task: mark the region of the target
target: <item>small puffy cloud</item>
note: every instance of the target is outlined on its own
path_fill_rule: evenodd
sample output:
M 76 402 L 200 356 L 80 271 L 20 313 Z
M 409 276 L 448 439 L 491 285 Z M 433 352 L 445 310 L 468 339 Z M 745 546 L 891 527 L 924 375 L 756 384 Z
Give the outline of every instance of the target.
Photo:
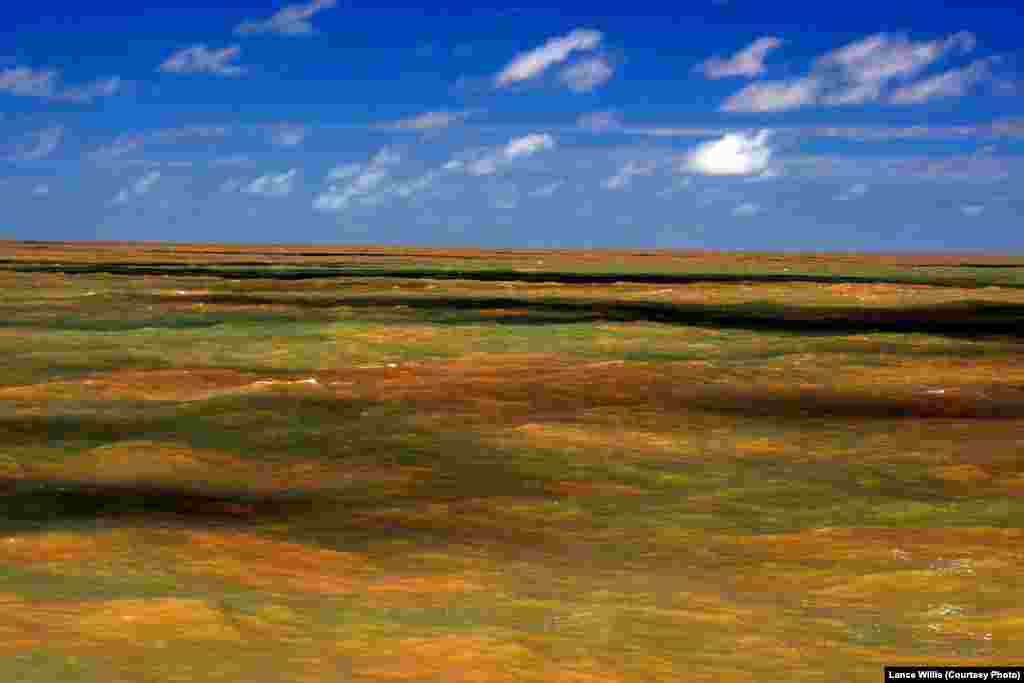
M 761 207 L 755 203 L 746 202 L 735 207 L 732 211 L 732 215 L 739 217 L 751 217 L 756 215 L 761 212 Z
M 122 84 L 120 77 L 108 77 L 80 85 L 60 88 L 60 73 L 53 69 L 37 70 L 25 67 L 17 67 L 8 69 L 0 70 L 0 92 L 6 92 L 11 95 L 33 97 L 77 103 L 88 103 L 98 98 L 110 96 L 119 91 Z
M 863 183 L 857 183 L 844 190 L 844 191 L 834 197 L 835 200 L 840 201 L 848 201 L 862 197 L 868 192 L 868 186 Z
M 383 128 L 423 131 L 446 128 L 452 125 L 463 121 L 477 112 L 473 110 L 454 111 L 444 110 L 425 112 L 416 116 L 379 125 Z
M 918 104 L 941 98 L 964 96 L 974 86 L 984 82 L 991 77 L 991 59 L 977 60 L 965 68 L 951 70 L 897 89 L 890 95 L 888 102 L 895 104 Z
M 239 45 L 231 46 L 220 49 L 211 49 L 201 44 L 179 50 L 173 54 L 158 67 L 159 71 L 167 73 L 210 73 L 222 76 L 233 77 L 242 75 L 245 71 L 243 67 L 230 63 L 238 59 L 241 51 Z
M 697 147 L 687 156 L 686 163 L 689 170 L 703 175 L 750 175 L 765 171 L 773 151 L 768 145 L 769 130 L 755 134 L 736 133 L 728 134 L 717 140 L 706 142 Z
M 61 125 L 55 125 L 33 132 L 28 135 L 26 140 L 15 146 L 11 154 L 6 157 L 9 161 L 31 161 L 46 158 L 58 147 L 65 134 L 65 127 Z
M 641 175 L 651 175 L 654 170 L 654 164 L 629 161 L 621 167 L 615 175 L 605 179 L 602 183 L 602 187 L 608 190 L 620 190 L 624 189 L 630 185 L 633 177 Z
M 290 36 L 303 36 L 312 35 L 315 31 L 310 20 L 317 12 L 337 6 L 336 0 L 314 0 L 308 3 L 287 5 L 269 18 L 265 20 L 245 21 L 235 27 L 234 32 L 239 35 L 264 34 L 269 33 Z
M 790 110 L 813 105 L 829 107 L 862 104 L 879 101 L 908 104 L 926 100 L 938 93 L 947 96 L 964 94 L 968 85 L 985 77 L 984 67 L 973 65 L 961 73 L 946 75 L 923 82 L 928 84 L 898 88 L 887 101 L 886 93 L 893 85 L 910 80 L 935 63 L 951 54 L 966 54 L 976 47 L 976 37 L 963 30 L 942 39 L 914 42 L 904 36 L 879 33 L 848 44 L 818 57 L 807 74 L 790 80 L 752 83 L 725 100 L 720 110 L 730 112 L 773 112 Z
M 127 203 L 131 198 L 144 195 L 149 193 L 160 179 L 161 175 L 159 171 L 149 171 L 139 178 L 130 187 L 122 189 L 112 201 L 113 203 L 118 204 Z
M 284 197 L 290 195 L 294 186 L 294 181 L 299 169 L 292 169 L 280 174 L 270 174 L 259 177 L 252 181 L 241 190 L 246 193 L 268 197 Z
M 584 29 L 577 29 L 565 36 L 550 39 L 544 45 L 518 55 L 501 71 L 496 75 L 494 81 L 497 88 L 505 87 L 515 83 L 532 79 L 541 75 L 551 66 L 563 62 L 575 51 L 587 51 L 595 49 L 601 43 L 603 36 L 599 31 Z
M 590 92 L 608 81 L 614 73 L 612 66 L 602 57 L 593 57 L 567 67 L 561 71 L 559 79 L 572 91 L 578 93 Z
M 985 210 L 985 205 L 964 205 L 960 207 L 963 214 L 969 217 L 976 217 L 981 215 Z
M 367 164 L 347 164 L 336 166 L 327 175 L 328 188 L 317 196 L 313 202 L 313 208 L 320 211 L 342 211 L 355 201 L 374 201 L 373 192 L 390 177 L 390 168 L 400 162 L 401 158 L 394 150 L 386 147 L 379 150 Z
M 752 77 L 759 75 L 765 71 L 763 62 L 768 52 L 781 46 L 784 42 L 773 36 L 765 36 L 756 40 L 750 45 L 727 59 L 713 57 L 698 65 L 694 70 L 701 73 L 708 79 L 718 79 L 737 76 Z
M 582 114 L 577 118 L 576 125 L 581 128 L 594 132 L 601 132 L 621 128 L 622 124 L 621 114 L 613 110 L 604 110 Z

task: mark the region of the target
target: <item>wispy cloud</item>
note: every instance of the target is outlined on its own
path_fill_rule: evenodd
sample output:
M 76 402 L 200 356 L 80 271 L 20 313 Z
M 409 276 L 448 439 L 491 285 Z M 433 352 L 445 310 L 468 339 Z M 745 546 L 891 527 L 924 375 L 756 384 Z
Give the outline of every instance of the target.
M 346 209 L 356 200 L 365 200 L 377 188 L 389 178 L 392 167 L 400 162 L 401 158 L 395 151 L 389 148 L 382 148 L 365 164 L 355 164 L 349 163 L 337 166 L 327 174 L 328 188 L 316 197 L 313 202 L 313 208 L 320 211 L 336 212 Z
M 590 92 L 607 82 L 614 75 L 614 70 L 607 60 L 599 56 L 587 59 L 567 67 L 561 71 L 559 78 L 572 92 L 583 93 Z
M 6 158 L 11 161 L 31 161 L 46 158 L 56 150 L 65 135 L 66 130 L 63 125 L 55 125 L 29 133 L 23 141 L 16 145 L 12 151 Z
M 595 49 L 601 43 L 603 36 L 599 31 L 578 28 L 565 36 L 550 39 L 542 46 L 519 54 L 494 77 L 495 86 L 500 88 L 538 77 L 553 65 L 563 62 L 575 51 L 587 51 Z
M 756 82 L 747 86 L 727 99 L 720 108 L 724 112 L 768 112 L 785 111 L 813 105 L 831 107 L 885 101 L 885 91 L 895 83 L 908 81 L 939 60 L 953 53 L 967 54 L 976 47 L 976 39 L 973 34 L 963 31 L 932 41 L 913 42 L 904 36 L 879 33 L 849 44 L 818 57 L 806 75 L 789 80 Z M 902 97 L 907 100 L 908 104 L 911 96 L 908 92 Z
M 274 146 L 281 147 L 295 147 L 301 145 L 305 140 L 309 133 L 309 129 L 305 126 L 296 124 L 282 123 L 284 124 L 270 124 L 262 127 L 269 140 Z
M 766 36 L 755 40 L 752 44 L 726 59 L 715 56 L 696 66 L 693 71 L 701 73 L 708 79 L 720 79 L 730 77 L 753 77 L 765 72 L 764 61 L 769 51 L 779 48 L 784 43 L 779 38 L 772 36 Z
M 0 70 L 0 91 L 17 96 L 33 97 L 77 103 L 88 103 L 98 98 L 114 95 L 121 89 L 122 81 L 116 76 L 99 79 L 84 84 L 62 88 L 60 73 L 54 69 L 44 69 L 38 70 L 26 67 L 16 67 L 8 69 Z
M 653 173 L 655 166 L 653 163 L 645 163 L 633 161 L 629 161 L 621 166 L 617 173 L 613 176 L 607 178 L 601 183 L 602 187 L 608 190 L 622 190 L 629 186 L 634 176 L 647 176 Z
M 839 194 L 834 197 L 835 200 L 840 201 L 848 201 L 862 197 L 868 192 L 868 185 L 862 183 L 858 183 L 847 188 Z
M 482 156 L 465 162 L 455 159 L 449 162 L 452 168 L 461 168 L 470 175 L 476 176 L 493 175 L 510 162 L 516 159 L 531 156 L 541 151 L 553 148 L 556 144 L 554 138 L 546 133 L 535 133 L 511 139 L 507 144 Z
M 736 206 L 732 211 L 732 215 L 739 217 L 751 217 L 761 213 L 761 207 L 757 204 L 748 202 Z
M 213 49 L 201 44 L 176 51 L 158 67 L 159 71 L 169 73 L 209 73 L 221 76 L 236 77 L 245 73 L 245 68 L 231 63 L 239 58 L 241 51 L 238 45 L 217 49 Z
M 149 193 L 160 179 L 161 175 L 159 171 L 150 171 L 139 178 L 130 186 L 121 190 L 118 194 L 111 202 L 115 204 L 123 204 L 128 202 L 133 197 L 141 196 Z
M 92 152 L 89 156 L 94 161 L 112 161 L 132 152 L 140 152 L 146 145 L 155 144 L 175 144 L 197 139 L 223 138 L 231 134 L 233 129 L 229 126 L 217 125 L 189 125 L 175 128 L 158 129 L 153 131 L 126 133 L 119 135 L 110 143 Z
M 258 177 L 242 188 L 243 192 L 250 194 L 268 197 L 284 197 L 290 195 L 294 188 L 294 182 L 299 170 L 293 168 L 283 173 L 277 174 L 270 174 Z
M 895 104 L 916 104 L 942 98 L 964 96 L 974 86 L 988 80 L 992 74 L 993 58 L 976 60 L 964 68 L 950 70 L 943 73 L 897 89 L 889 96 L 889 102 Z
M 606 110 L 586 113 L 579 116 L 576 121 L 576 125 L 580 128 L 594 132 L 602 132 L 621 128 L 622 124 L 622 117 L 619 112 L 612 110 Z
M 50 187 L 46 184 L 39 184 L 34 187 L 32 192 L 34 196 L 41 197 L 48 196 L 50 192 Z
M 479 110 L 464 110 L 458 111 L 438 110 L 425 112 L 415 116 L 395 121 L 378 124 L 380 128 L 402 130 L 427 131 L 446 128 L 463 121 L 479 112 Z
M 960 208 L 963 214 L 969 217 L 976 217 L 981 215 L 985 210 L 985 205 L 962 205 Z
M 768 145 L 769 131 L 761 131 L 755 135 L 739 133 L 728 134 L 717 140 L 706 142 L 697 147 L 687 156 L 686 165 L 690 171 L 706 175 L 751 175 L 765 170 L 774 150 Z
M 287 5 L 269 18 L 264 20 L 253 20 L 245 21 L 235 27 L 234 32 L 239 35 L 264 34 L 269 33 L 288 36 L 308 36 L 316 32 L 310 20 L 317 12 L 337 6 L 336 0 L 314 0 L 308 3 Z

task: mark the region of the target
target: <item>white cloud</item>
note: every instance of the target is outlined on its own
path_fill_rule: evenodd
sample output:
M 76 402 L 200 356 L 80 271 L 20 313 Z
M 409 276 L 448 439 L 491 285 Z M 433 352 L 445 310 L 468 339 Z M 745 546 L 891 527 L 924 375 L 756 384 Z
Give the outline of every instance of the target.
M 179 50 L 173 54 L 158 67 L 159 71 L 170 73 L 210 73 L 222 76 L 234 77 L 244 74 L 246 69 L 234 64 L 229 64 L 240 56 L 240 47 L 236 45 L 218 49 L 211 49 L 201 44 Z
M 322 211 L 342 211 L 354 201 L 373 201 L 372 193 L 390 176 L 389 168 L 400 162 L 401 158 L 396 151 L 386 147 L 378 151 L 367 164 L 346 164 L 337 166 L 329 172 L 326 179 L 329 183 L 328 188 L 314 199 L 313 208 Z
M 761 212 L 761 207 L 757 204 L 748 202 L 739 205 L 734 208 L 732 212 L 733 215 L 739 217 L 751 217 Z
M 540 75 L 553 65 L 565 61 L 573 51 L 586 51 L 595 49 L 600 43 L 603 37 L 599 31 L 584 29 L 577 29 L 565 36 L 550 39 L 542 46 L 516 56 L 495 78 L 495 85 L 500 88 L 514 83 L 531 79 Z
M 763 62 L 768 52 L 781 46 L 783 42 L 778 38 L 771 36 L 766 36 L 756 40 L 749 46 L 727 59 L 723 59 L 715 56 L 696 66 L 694 70 L 703 73 L 708 79 L 718 79 L 739 76 L 751 77 L 759 75 L 765 71 Z
M 39 184 L 33 188 L 33 195 L 38 196 L 47 196 L 50 192 L 50 187 L 45 184 Z
M 61 125 L 54 125 L 31 133 L 26 141 L 16 147 L 10 155 L 5 158 L 11 161 L 29 161 L 42 159 L 48 157 L 59 145 L 65 134 L 65 127 Z
M 654 164 L 648 163 L 640 163 L 633 161 L 629 161 L 620 168 L 616 175 L 609 177 L 602 182 L 602 187 L 608 190 L 620 190 L 624 189 L 631 184 L 632 178 L 639 175 L 651 175 L 654 170 Z
M 234 32 L 239 35 L 244 35 L 268 33 L 291 36 L 301 36 L 310 35 L 316 32 L 309 20 L 317 13 L 336 6 L 336 0 L 314 0 L 306 4 L 295 4 L 286 6 L 266 20 L 258 21 L 245 21 L 235 27 Z
M 294 181 L 299 169 L 292 169 L 280 174 L 269 174 L 257 178 L 244 187 L 242 191 L 246 193 L 270 197 L 281 197 L 288 196 L 293 191 Z
M 446 128 L 452 125 L 463 121 L 477 112 L 473 110 L 454 111 L 444 110 L 425 112 L 416 116 L 380 125 L 380 127 L 404 130 L 415 130 L 420 131 Z
M 280 147 L 294 147 L 300 145 L 305 140 L 309 133 L 308 129 L 304 126 L 293 124 L 278 124 L 265 127 L 270 141 L 274 145 Z
M 943 73 L 897 89 L 889 96 L 889 102 L 895 104 L 914 104 L 927 102 L 934 99 L 964 96 L 970 88 L 989 79 L 991 75 L 991 59 L 980 59 L 966 67 L 947 71 Z
M 719 139 L 701 144 L 687 156 L 687 165 L 690 171 L 706 175 L 751 175 L 765 170 L 773 152 L 767 143 L 770 131 L 762 131 L 755 135 L 749 135 L 741 133 L 728 134 Z
M 608 81 L 614 73 L 614 69 L 603 57 L 594 57 L 577 63 L 562 70 L 560 77 L 561 82 L 574 92 L 581 93 L 590 92 Z
M 885 99 L 885 91 L 896 83 L 909 80 L 931 65 L 952 53 L 966 54 L 976 47 L 975 36 L 968 32 L 958 32 L 945 38 L 931 41 L 913 42 L 904 36 L 879 33 L 836 49 L 817 58 L 808 74 L 795 79 L 752 83 L 725 100 L 720 110 L 730 112 L 776 112 L 814 105 L 831 107 L 868 103 Z M 956 76 L 951 76 L 941 82 L 923 86 L 917 91 L 905 91 L 897 97 L 897 103 L 910 103 L 930 97 L 929 89 L 943 91 L 943 96 L 964 94 L 967 83 L 958 89 Z M 958 77 L 973 82 L 982 78 L 981 67 L 975 67 L 972 72 Z
M 960 207 L 963 214 L 970 217 L 976 217 L 982 214 L 985 209 L 985 205 L 964 205 Z
M 868 192 L 868 185 L 861 183 L 857 183 L 844 190 L 844 191 L 834 197 L 835 200 L 840 201 L 848 201 L 862 197 Z
M 37 70 L 25 67 L 16 67 L 0 71 L 0 91 L 19 96 L 36 97 L 78 103 L 88 103 L 100 97 L 111 96 L 120 90 L 123 81 L 118 77 L 110 77 L 96 80 L 82 85 L 60 89 L 60 73 L 53 69 Z
M 160 171 L 149 171 L 139 178 L 130 187 L 122 189 L 112 201 L 113 203 L 120 204 L 126 203 L 134 196 L 141 196 L 149 193 L 161 177 Z

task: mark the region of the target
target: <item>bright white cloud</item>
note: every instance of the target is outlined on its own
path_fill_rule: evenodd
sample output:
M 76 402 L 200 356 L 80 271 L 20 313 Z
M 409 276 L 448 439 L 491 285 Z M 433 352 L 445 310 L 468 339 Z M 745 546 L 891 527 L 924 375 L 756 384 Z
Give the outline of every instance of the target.
M 849 44 L 818 57 L 807 75 L 793 79 L 752 83 L 725 100 L 720 110 L 730 112 L 778 112 L 814 105 L 830 107 L 860 104 L 884 100 L 886 91 L 895 84 L 908 81 L 936 62 L 953 53 L 966 54 L 976 47 L 976 37 L 968 32 L 958 32 L 941 40 L 914 42 L 903 36 L 879 33 Z M 934 96 L 951 96 L 964 94 L 968 85 L 982 80 L 988 75 L 981 66 L 972 66 L 966 72 L 950 75 L 940 80 L 930 79 L 909 90 L 904 86 L 893 95 L 895 103 L 912 103 L 926 100 Z
M 835 200 L 840 201 L 848 201 L 862 197 L 868 192 L 868 185 L 862 183 L 858 183 L 847 188 L 842 192 L 834 197 Z
M 758 173 L 765 170 L 773 152 L 767 143 L 770 131 L 761 131 L 755 135 L 739 133 L 728 134 L 717 140 L 706 142 L 697 147 L 687 156 L 686 163 L 689 170 L 703 175 L 748 175 Z
M 574 64 L 562 70 L 560 76 L 560 81 L 574 92 L 581 93 L 590 92 L 607 82 L 614 75 L 614 69 L 603 57 L 594 57 Z
M 784 42 L 773 36 L 766 36 L 756 40 L 750 45 L 727 59 L 713 57 L 698 65 L 694 69 L 710 79 L 717 79 L 742 76 L 747 77 L 753 77 L 759 75 L 765 71 L 764 60 L 768 52 L 781 46 Z
M 605 179 L 602 183 L 602 187 L 608 190 L 620 190 L 624 189 L 630 185 L 634 176 L 648 176 L 652 174 L 655 166 L 651 163 L 639 163 L 632 160 L 621 166 L 615 175 Z
M 231 63 L 238 59 L 241 51 L 239 45 L 231 46 L 220 49 L 211 49 L 201 44 L 178 50 L 160 65 L 159 71 L 169 73 L 210 73 L 222 76 L 235 77 L 245 73 L 245 69 L 240 66 Z
M 11 95 L 41 98 L 78 103 L 88 103 L 100 97 L 111 96 L 120 90 L 123 81 L 118 77 L 108 77 L 80 85 L 60 88 L 60 73 L 53 69 L 37 70 L 25 67 L 16 67 L 8 69 L 0 70 L 0 92 L 6 92 Z
M 292 169 L 280 174 L 269 174 L 257 178 L 241 189 L 245 193 L 270 197 L 284 197 L 290 195 L 293 190 L 295 177 L 296 177 L 299 169 Z
M 732 214 L 737 217 L 751 217 L 761 212 L 761 208 L 758 204 L 747 202 L 737 206 L 732 210 Z
M 971 87 L 984 82 L 990 78 L 992 61 L 988 59 L 982 59 L 974 62 L 967 67 L 947 71 L 943 73 L 897 89 L 890 95 L 888 102 L 895 104 L 916 104 L 947 97 L 960 97 L 965 95 Z
M 565 61 L 575 51 L 587 51 L 595 49 L 600 43 L 603 37 L 599 31 L 584 29 L 577 29 L 565 36 L 550 39 L 543 45 L 535 49 L 517 55 L 495 78 L 495 85 L 500 88 L 522 81 L 529 80 L 541 75 L 551 66 Z
M 239 35 L 244 35 L 270 33 L 289 36 L 304 36 L 314 34 L 315 30 L 310 21 L 317 12 L 337 6 L 336 0 L 314 0 L 306 4 L 294 4 L 286 6 L 266 20 L 245 21 L 235 27 L 234 32 Z

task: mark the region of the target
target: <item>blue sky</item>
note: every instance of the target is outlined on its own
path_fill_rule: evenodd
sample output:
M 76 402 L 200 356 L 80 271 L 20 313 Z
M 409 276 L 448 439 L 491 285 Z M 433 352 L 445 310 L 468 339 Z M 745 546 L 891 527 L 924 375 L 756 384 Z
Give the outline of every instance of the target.
M 5 9 L 0 42 L 0 237 L 24 239 L 102 239 L 419 244 L 485 246 L 1024 251 L 1024 87 L 1018 13 L 1009 3 L 966 2 L 753 3 L 748 0 L 697 0 L 669 5 L 592 3 L 541 8 L 468 5 L 386 6 L 327 0 L 293 3 L 197 3 L 70 2 L 58 0 L 44 7 L 22 2 Z

